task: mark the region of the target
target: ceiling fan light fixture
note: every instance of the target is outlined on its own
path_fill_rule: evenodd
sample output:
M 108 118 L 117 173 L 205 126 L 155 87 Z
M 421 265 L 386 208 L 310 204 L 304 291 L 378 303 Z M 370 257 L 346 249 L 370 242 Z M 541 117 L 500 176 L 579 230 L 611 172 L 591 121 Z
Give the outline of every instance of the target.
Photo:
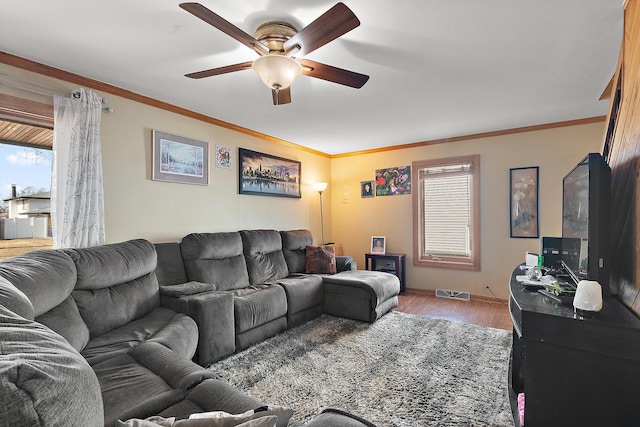
M 280 90 L 288 88 L 291 84 L 302 72 L 302 66 L 295 60 L 287 56 L 276 54 L 269 54 L 260 57 L 255 60 L 252 65 L 253 70 L 258 74 L 266 86 L 272 89 Z

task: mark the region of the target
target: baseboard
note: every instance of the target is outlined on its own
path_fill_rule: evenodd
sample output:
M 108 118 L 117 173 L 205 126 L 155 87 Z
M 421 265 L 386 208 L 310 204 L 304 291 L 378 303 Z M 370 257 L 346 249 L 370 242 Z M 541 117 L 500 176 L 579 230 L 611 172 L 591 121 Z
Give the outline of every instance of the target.
M 492 303 L 508 304 L 508 299 L 502 299 L 493 297 L 481 296 L 471 294 L 469 298 L 473 301 L 479 301 L 483 302 Z M 411 288 L 407 287 L 404 294 L 408 294 L 423 295 L 432 297 L 436 298 L 435 290 L 423 289 Z

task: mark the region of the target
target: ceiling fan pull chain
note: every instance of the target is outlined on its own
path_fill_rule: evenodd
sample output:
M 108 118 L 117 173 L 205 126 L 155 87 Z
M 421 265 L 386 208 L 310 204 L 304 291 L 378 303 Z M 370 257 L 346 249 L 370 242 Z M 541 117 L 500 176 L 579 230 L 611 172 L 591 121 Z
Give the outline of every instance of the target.
M 276 106 L 279 105 L 279 92 L 281 87 L 282 86 L 278 84 L 274 84 L 273 89 L 275 93 L 275 104 Z

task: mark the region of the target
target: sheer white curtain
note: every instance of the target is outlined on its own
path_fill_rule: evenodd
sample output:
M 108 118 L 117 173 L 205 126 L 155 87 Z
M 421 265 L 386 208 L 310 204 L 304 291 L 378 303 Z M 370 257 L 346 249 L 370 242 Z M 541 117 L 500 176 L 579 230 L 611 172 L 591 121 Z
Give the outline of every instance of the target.
M 54 96 L 54 123 L 53 160 L 51 194 L 52 204 L 51 209 L 54 248 L 99 246 L 105 242 L 103 188 L 100 133 L 100 126 L 102 107 L 102 100 L 93 92 L 80 89 L 69 98 Z

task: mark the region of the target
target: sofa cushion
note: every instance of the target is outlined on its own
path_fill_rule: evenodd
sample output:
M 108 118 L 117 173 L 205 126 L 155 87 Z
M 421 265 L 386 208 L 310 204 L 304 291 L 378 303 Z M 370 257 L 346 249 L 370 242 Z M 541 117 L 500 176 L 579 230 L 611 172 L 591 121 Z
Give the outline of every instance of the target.
M 156 250 L 158 262 L 157 260 L 156 274 L 159 286 L 168 285 L 180 284 L 188 281 L 184 265 L 181 249 L 179 243 L 174 242 L 172 243 L 158 243 L 154 245 Z
M 97 337 L 143 316 L 159 306 L 159 288 L 154 274 L 152 273 L 119 285 L 114 285 L 106 288 L 91 290 L 74 290 L 72 294 L 82 317 L 89 328 L 91 338 Z
M 27 319 L 34 320 L 34 308 L 27 296 L 21 291 L 4 278 L 0 276 L 0 305 L 21 316 Z
M 281 286 L 277 285 L 258 285 L 235 291 L 234 292 L 235 329 L 236 335 L 286 315 L 287 311 L 287 304 L 285 292 Z
M 306 266 L 306 247 L 313 244 L 313 236 L 309 230 L 289 230 L 289 231 L 280 231 L 281 236 L 283 253 L 290 275 L 296 273 L 304 273 Z
M 292 315 L 313 307 L 323 304 L 324 300 L 324 287 L 322 277 L 315 275 L 298 275 L 282 279 L 278 283 L 284 288 L 287 298 L 287 312 L 288 316 Z
M 89 340 L 89 331 L 79 312 L 78 308 L 72 296 L 69 296 L 61 303 L 46 313 L 36 318 L 36 320 L 58 333 L 70 343 L 77 351 L 81 351 L 85 347 Z
M 180 244 L 186 272 L 188 280 L 214 284 L 218 290 L 231 290 L 243 288 L 249 285 L 249 279 L 240 234 L 236 232 L 220 233 L 193 233 L 184 237 Z
M 92 366 L 106 359 L 112 358 L 148 341 L 161 343 L 187 359 L 191 358 L 194 354 L 197 346 L 198 334 L 197 326 L 194 320 L 185 315 L 163 307 L 158 307 L 141 318 L 128 323 L 91 340 L 83 350 L 82 354 Z
M 76 289 L 90 290 L 101 289 L 128 282 L 153 272 L 156 268 L 157 256 L 153 244 L 143 239 L 137 239 L 123 242 L 79 249 L 65 249 L 76 265 L 77 271 L 77 280 Z
M 315 246 L 311 245 L 306 247 L 306 265 L 305 272 L 311 274 L 336 274 L 337 270 L 334 245 L 319 245 Z
M 272 283 L 289 275 L 288 268 L 282 250 L 282 240 L 279 232 L 274 230 L 245 230 L 239 232 L 242 238 L 243 250 L 245 256 L 250 283 L 253 285 L 267 283 Z
M 45 313 L 59 304 L 69 296 L 76 283 L 76 268 L 71 258 L 64 252 L 57 250 L 39 250 L 0 261 L 0 275 L 16 287 L 27 296 L 33 306 L 34 316 L 38 316 Z
M 374 308 L 384 301 L 397 296 L 400 289 L 399 279 L 395 275 L 388 273 L 376 271 L 360 270 L 356 271 L 344 271 L 332 276 L 324 276 L 323 279 L 325 283 L 325 289 L 332 284 L 339 285 L 343 285 L 341 289 L 352 289 L 353 293 L 364 292 L 371 296 L 371 308 Z
M 64 425 L 103 426 L 103 407 L 100 386 L 95 374 L 85 360 L 59 335 L 39 323 L 25 319 L 0 306 L 0 374 L 2 378 L 0 382 L 0 424 L 7 425 L 52 426 Z
M 113 426 L 118 419 L 125 420 L 132 418 L 145 418 L 156 414 L 182 400 L 185 394 L 183 390 L 171 386 L 159 375 L 142 365 L 130 354 L 122 354 L 93 366 L 101 386 L 104 403 L 104 426 Z

